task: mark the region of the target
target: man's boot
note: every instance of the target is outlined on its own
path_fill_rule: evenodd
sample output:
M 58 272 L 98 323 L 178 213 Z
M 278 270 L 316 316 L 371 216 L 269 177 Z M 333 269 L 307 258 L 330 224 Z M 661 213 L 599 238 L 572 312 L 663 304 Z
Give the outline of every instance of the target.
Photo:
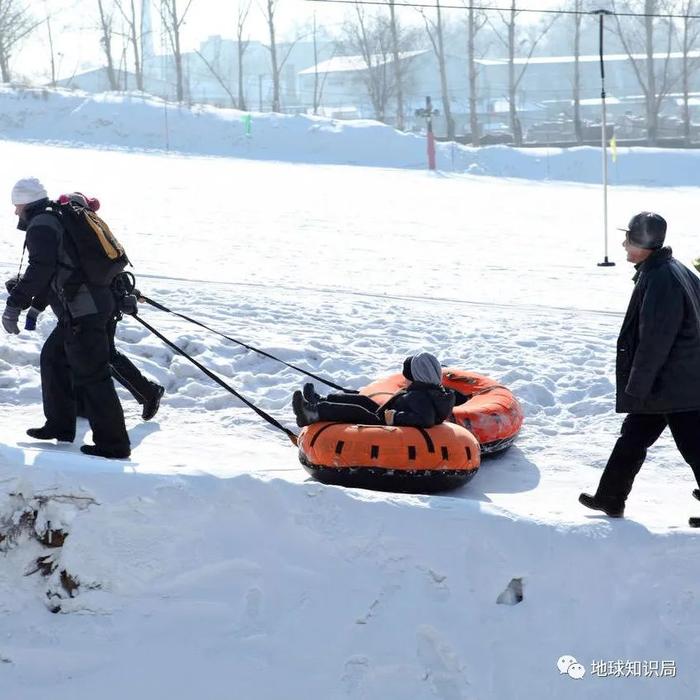
M 96 445 L 83 445 L 80 449 L 82 453 L 92 456 L 96 456 L 111 459 L 126 459 L 130 457 L 131 452 L 128 446 L 120 448 L 116 447 L 100 447 Z
M 42 440 L 56 440 L 60 442 L 66 442 L 73 443 L 76 433 L 63 430 L 58 430 L 52 427 L 47 424 L 40 428 L 31 428 L 26 431 L 27 435 L 35 439 Z
M 601 511 L 610 517 L 616 518 L 620 518 L 624 516 L 624 503 L 603 498 L 585 493 L 581 493 L 578 500 L 583 505 L 591 509 Z
M 159 409 L 161 399 L 164 394 L 164 387 L 153 382 L 149 382 L 152 392 L 148 398 L 144 400 L 142 412 L 142 419 L 147 422 L 155 416 Z

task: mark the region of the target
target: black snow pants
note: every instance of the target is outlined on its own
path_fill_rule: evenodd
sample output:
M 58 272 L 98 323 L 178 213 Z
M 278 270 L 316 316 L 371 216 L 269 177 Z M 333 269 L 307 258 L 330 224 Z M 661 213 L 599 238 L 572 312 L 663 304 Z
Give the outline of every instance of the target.
M 130 392 L 139 404 L 143 405 L 145 401 L 154 394 L 155 385 L 144 376 L 128 357 L 123 354 L 116 348 L 115 341 L 116 326 L 120 318 L 115 315 L 107 324 L 110 353 L 110 363 L 112 375 L 120 384 Z
M 653 445 L 668 425 L 679 451 L 692 470 L 700 488 L 700 410 L 667 414 L 628 414 L 622 425 L 621 434 L 614 447 L 599 483 L 596 496 L 607 501 L 624 504 L 631 490 L 635 478 L 644 463 L 647 453 L 647 449 Z
M 43 403 L 47 426 L 54 428 L 58 433 L 75 434 L 76 418 L 76 388 L 80 393 L 84 404 L 83 409 L 92 429 L 94 443 L 99 447 L 110 449 L 120 449 L 130 446 L 122 409 L 110 374 L 110 345 L 107 326 L 114 312 L 90 314 L 72 322 L 68 317 L 61 318 L 42 348 L 40 359 Z
M 318 403 L 319 419 L 324 421 L 371 425 L 385 425 L 385 421 L 377 415 L 378 405 L 370 398 L 364 395 L 356 394 L 330 394 Z

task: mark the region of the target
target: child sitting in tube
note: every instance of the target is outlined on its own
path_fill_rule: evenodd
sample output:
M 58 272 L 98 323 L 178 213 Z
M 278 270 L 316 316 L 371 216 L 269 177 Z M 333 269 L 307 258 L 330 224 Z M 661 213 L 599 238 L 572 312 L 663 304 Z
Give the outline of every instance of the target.
M 302 427 L 317 422 L 335 422 L 368 425 L 410 426 L 424 428 L 429 428 L 444 422 L 451 414 L 455 404 L 455 392 L 442 386 L 442 370 L 438 359 L 430 353 L 421 352 L 406 358 L 403 364 L 402 374 L 409 382 L 408 386 L 392 395 L 383 405 L 379 406 L 369 397 L 364 395 L 343 393 L 331 394 L 324 397 L 316 393 L 312 383 L 305 384 L 302 391 L 294 391 L 292 403 L 298 426 Z

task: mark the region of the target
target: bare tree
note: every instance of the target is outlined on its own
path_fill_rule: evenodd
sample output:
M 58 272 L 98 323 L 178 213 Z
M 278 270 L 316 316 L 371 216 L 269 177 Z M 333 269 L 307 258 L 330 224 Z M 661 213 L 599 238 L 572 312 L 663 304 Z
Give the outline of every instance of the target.
M 142 57 L 140 53 L 141 38 L 140 33 L 141 22 L 137 12 L 134 0 L 129 0 L 128 13 L 124 8 L 123 4 L 121 0 L 114 0 L 117 7 L 126 25 L 128 34 L 128 40 L 132 46 L 134 62 L 134 71 L 136 78 L 137 88 L 140 92 L 144 90 Z M 145 3 L 149 0 L 143 0 Z
M 162 24 L 165 29 L 173 54 L 175 64 L 176 80 L 176 94 L 178 102 L 184 101 L 184 83 L 182 57 L 180 33 L 185 19 L 191 7 L 193 0 L 188 0 L 184 10 L 181 14 L 178 10 L 177 0 L 161 0 L 159 10 Z
M 275 16 L 278 0 L 265 0 L 265 4 L 263 10 L 268 26 L 270 41 L 268 48 L 270 52 L 273 87 L 272 112 L 280 112 L 281 108 L 280 97 L 280 79 L 281 65 L 278 65 L 277 46 L 275 31 Z
M 478 75 L 476 41 L 476 37 L 481 28 L 486 24 L 486 14 L 475 7 L 470 3 L 468 8 L 467 27 L 467 54 L 468 64 L 469 98 L 470 125 L 471 137 L 473 146 L 478 146 L 480 142 L 480 130 L 478 116 Z
M 98 0 L 98 5 L 100 17 L 100 28 L 101 34 L 100 39 L 100 43 L 104 51 L 107 63 L 107 75 L 111 90 L 114 91 L 118 90 L 118 83 L 116 77 L 114 66 L 114 60 L 112 51 L 113 31 L 113 17 L 105 11 L 103 0 Z
M 342 27 L 343 39 L 340 46 L 343 53 L 361 56 L 365 68 L 362 72 L 362 78 L 375 114 L 375 118 L 381 121 L 386 121 L 386 110 L 389 100 L 395 92 L 394 74 L 389 67 L 391 56 L 391 34 L 390 23 L 386 17 L 379 13 L 368 15 L 363 6 L 355 3 L 355 15 L 353 19 L 347 19 Z
M 520 14 L 515 0 L 511 0 L 510 10 L 506 13 L 499 11 L 501 22 L 505 25 L 506 33 L 505 37 L 494 27 L 495 34 L 505 46 L 508 53 L 508 98 L 510 123 L 516 147 L 522 145 L 523 138 L 522 127 L 517 114 L 517 90 L 527 69 L 530 60 L 537 46 L 547 33 L 558 16 L 554 14 L 551 19 L 539 27 L 529 40 L 525 39 L 519 40 L 517 28 L 517 19 Z M 529 43 L 529 50 L 518 74 L 515 63 L 517 47 Z
M 583 11 L 584 0 L 574 0 L 574 11 L 577 13 L 573 15 L 574 31 L 574 64 L 573 87 L 573 116 L 575 136 L 578 144 L 581 144 L 583 140 L 583 132 L 580 103 L 581 95 L 581 80 L 580 59 L 581 51 L 580 47 L 581 43 L 581 29 L 583 18 L 582 9 Z
M 29 12 L 28 8 L 22 4 L 20 0 L 0 0 L 0 77 L 3 82 L 10 82 L 11 78 L 10 61 L 16 46 L 43 22 L 35 20 Z
M 438 61 L 441 85 L 442 101 L 447 129 L 447 136 L 448 140 L 454 140 L 455 134 L 455 123 L 451 113 L 450 97 L 448 90 L 448 81 L 445 50 L 444 45 L 444 36 L 442 16 L 440 0 L 436 0 L 436 20 L 429 19 L 422 8 L 420 11 L 423 17 L 427 33 L 434 52 Z
M 236 107 L 236 99 L 234 94 L 220 73 L 215 67 L 200 51 L 196 50 L 195 52 L 205 65 L 229 97 L 232 107 Z
M 691 118 L 689 104 L 690 81 L 692 76 L 700 66 L 700 59 L 690 56 L 691 51 L 697 44 L 700 37 L 700 27 L 694 17 L 697 13 L 695 0 L 682 0 L 679 14 L 683 15 L 680 40 L 682 55 L 683 126 L 684 130 L 684 139 L 686 146 L 691 144 Z
M 399 130 L 404 130 L 404 114 L 403 91 L 403 69 L 399 54 L 399 28 L 396 17 L 395 8 L 395 0 L 388 0 L 390 11 L 390 22 L 392 42 L 392 53 L 396 87 L 396 96 L 397 110 L 396 125 Z
M 647 129 L 647 141 L 649 145 L 656 145 L 658 138 L 658 120 L 661 103 L 669 92 L 674 82 L 669 71 L 670 57 L 672 45 L 673 25 L 668 19 L 658 19 L 653 16 L 663 10 L 662 0 L 643 0 L 642 16 L 621 18 L 616 14 L 616 28 L 618 36 L 633 67 L 634 73 L 645 97 Z M 659 68 L 655 61 L 654 53 L 657 28 L 665 45 L 665 54 Z M 623 7 L 628 12 L 639 11 L 640 7 L 626 2 Z M 613 0 L 613 10 L 617 9 Z M 639 53 L 645 57 L 640 59 Z
M 243 63 L 244 59 L 244 55 L 249 45 L 249 39 L 244 39 L 245 26 L 251 6 L 252 0 L 248 0 L 247 3 L 241 3 L 238 5 L 237 20 L 237 42 L 238 74 L 238 109 L 245 111 L 246 105 L 244 91 L 244 68 Z
M 318 43 L 319 35 L 325 38 L 328 34 L 323 30 L 319 31 L 316 19 L 316 14 L 314 11 L 313 15 L 311 31 L 312 37 L 314 60 L 314 71 L 313 104 L 313 114 L 317 115 L 322 102 L 324 88 L 328 75 L 328 71 L 320 72 L 319 67 L 321 60 Z M 323 60 L 331 60 L 335 57 L 340 45 L 338 42 L 334 42 L 332 53 Z
M 56 87 L 56 71 L 55 56 L 53 40 L 53 35 L 51 27 L 51 21 L 50 14 L 46 5 L 46 0 L 44 0 L 46 15 L 46 22 L 49 45 L 50 55 L 51 78 L 50 87 Z

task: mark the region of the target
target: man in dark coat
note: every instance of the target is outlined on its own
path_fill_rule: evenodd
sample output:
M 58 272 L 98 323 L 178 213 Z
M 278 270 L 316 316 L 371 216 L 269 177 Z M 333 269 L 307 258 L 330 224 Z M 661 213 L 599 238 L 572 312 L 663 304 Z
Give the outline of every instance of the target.
M 689 269 L 673 258 L 671 248 L 663 247 L 667 222 L 658 214 L 643 212 L 630 219 L 623 245 L 627 252 L 627 260 L 635 265 L 634 288 L 617 343 L 616 377 L 617 389 L 616 412 L 628 414 L 623 423 L 620 436 L 607 463 L 595 495 L 582 493 L 578 500 L 584 505 L 613 517 L 621 517 L 635 478 L 645 459 L 648 450 L 668 425 L 679 451 L 694 473 L 696 480 L 700 486 L 700 279 Z
M 110 349 L 106 326 L 114 315 L 114 298 L 110 288 L 88 283 L 57 215 L 48 210 L 49 200 L 45 189 L 36 178 L 26 178 L 17 182 L 12 192 L 12 201 L 19 219 L 18 228 L 26 232 L 25 244 L 29 257 L 28 269 L 9 294 L 1 323 L 8 333 L 19 334 L 18 320 L 21 311 L 30 308 L 33 298 L 40 294 L 50 285 L 50 303 L 58 319 L 57 326 L 47 339 L 41 353 L 42 375 L 42 394 L 46 423 L 43 427 L 28 429 L 27 434 L 36 439 L 72 442 L 75 436 L 76 422 L 75 388 L 81 389 L 85 403 L 85 411 L 93 433 L 94 445 L 83 445 L 80 450 L 86 454 L 111 458 L 127 458 L 130 454 L 130 442 L 125 426 L 123 413 L 110 373 Z
M 430 428 L 445 421 L 451 414 L 455 404 L 455 393 L 442 386 L 442 373 L 439 361 L 431 353 L 422 352 L 405 359 L 402 373 L 410 383 L 407 388 L 395 393 L 380 407 L 368 396 L 350 393 L 334 394 L 322 397 L 314 393 L 312 384 L 305 384 L 303 393 L 298 391 L 293 394 L 293 407 L 299 427 L 320 421 L 340 422 L 367 425 L 391 425 Z

